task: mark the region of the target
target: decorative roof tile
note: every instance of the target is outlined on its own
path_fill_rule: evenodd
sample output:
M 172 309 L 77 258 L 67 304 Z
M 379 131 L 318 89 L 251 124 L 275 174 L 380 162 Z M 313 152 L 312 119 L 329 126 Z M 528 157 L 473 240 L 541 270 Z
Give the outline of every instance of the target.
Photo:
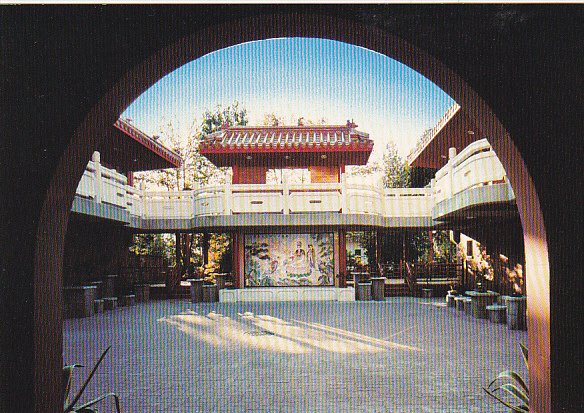
M 345 148 L 351 150 L 359 149 L 363 150 L 372 149 L 373 143 L 368 134 L 356 130 L 357 125 L 349 122 L 345 125 L 321 125 L 299 126 L 255 127 L 226 127 L 206 137 L 201 143 L 201 153 L 212 153 L 218 150 L 222 152 L 227 149 L 239 153 L 247 151 L 255 152 L 288 149 L 295 151 L 309 148 L 318 149 L 340 149 Z

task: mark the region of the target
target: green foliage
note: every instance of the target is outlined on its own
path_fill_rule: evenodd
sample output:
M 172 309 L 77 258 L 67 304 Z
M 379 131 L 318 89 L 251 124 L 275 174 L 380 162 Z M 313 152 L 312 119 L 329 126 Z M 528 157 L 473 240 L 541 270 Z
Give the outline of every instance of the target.
M 398 153 L 397 148 L 394 142 L 390 142 L 386 147 L 386 151 L 383 157 L 383 180 L 385 188 L 405 188 L 410 187 L 410 169 L 406 161 L 401 158 Z
M 201 132 L 204 134 L 209 134 L 216 131 L 225 125 L 232 126 L 244 126 L 248 124 L 247 110 L 241 107 L 237 101 L 232 104 L 224 108 L 220 105 L 217 105 L 214 111 L 206 110 L 203 116 L 203 120 L 201 124 Z
M 163 257 L 164 261 L 167 265 L 174 265 L 174 243 L 172 237 L 167 234 L 135 234 L 133 237 L 133 242 L 130 248 L 130 252 L 136 255 L 153 256 Z
M 69 404 L 69 394 L 71 389 L 71 385 L 75 368 L 84 366 L 73 364 L 75 365 L 66 365 L 63 369 L 63 391 L 64 413 L 74 412 L 87 413 L 92 413 L 97 411 L 90 407 L 111 396 L 114 400 L 116 412 L 120 413 L 120 406 L 119 397 L 114 393 L 107 393 L 79 406 L 76 406 L 77 402 L 79 401 L 101 362 L 111 347 L 108 347 L 102 354 L 94 366 L 88 377 L 86 379 L 80 389 L 75 395 Z
M 433 243 L 434 261 L 440 263 L 452 263 L 456 262 L 457 258 L 457 245 L 451 240 L 450 235 L 450 231 L 435 231 L 433 235 Z
M 496 378 L 492 380 L 486 388 L 483 388 L 486 393 L 510 409 L 514 412 L 525 413 L 529 413 L 529 390 L 525 380 L 516 372 L 509 369 L 498 374 Z M 528 351 L 526 347 L 520 343 L 521 352 L 526 366 L 528 368 Z

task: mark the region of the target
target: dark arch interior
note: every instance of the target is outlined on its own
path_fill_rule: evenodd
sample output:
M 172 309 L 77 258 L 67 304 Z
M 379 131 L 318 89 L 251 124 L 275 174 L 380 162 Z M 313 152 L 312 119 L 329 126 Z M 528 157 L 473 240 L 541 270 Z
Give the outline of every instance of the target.
M 580 194 L 569 190 L 581 182 L 578 165 L 581 145 L 570 103 L 569 84 L 576 84 L 579 77 L 574 62 L 578 46 L 569 42 L 580 16 L 569 8 L 521 7 L 434 7 L 430 8 L 367 6 L 296 8 L 275 8 L 254 6 L 218 7 L 179 8 L 47 8 L 11 9 L 3 11 L 3 43 L 12 66 L 6 69 L 9 86 L 2 112 L 7 120 L 3 192 L 16 195 L 2 200 L 7 224 L 3 239 L 3 301 L 9 305 L 2 321 L 3 360 L 3 407 L 16 406 L 22 392 L 36 395 L 24 401 L 37 411 L 46 411 L 43 406 L 59 406 L 53 387 L 59 382 L 60 355 L 53 350 L 60 347 L 60 298 L 58 278 L 68 211 L 75 185 L 103 127 L 112 124 L 125 105 L 160 76 L 194 57 L 182 41 L 171 56 L 161 52 L 135 71 L 136 64 L 198 28 L 191 47 L 201 54 L 244 40 L 299 33 L 342 40 L 384 52 L 418 70 L 437 83 L 459 101 L 475 102 L 479 114 L 490 106 L 512 136 L 515 147 L 509 141 L 493 143 L 504 164 L 512 166 L 511 157 L 522 155 L 534 185 L 530 184 L 524 170 L 508 171 L 517 175 L 515 189 L 526 190 L 519 210 L 532 211 L 534 216 L 522 216 L 526 241 L 549 252 L 549 270 L 546 261 L 534 262 L 536 270 L 553 273 L 548 285 L 540 285 L 543 306 L 549 299 L 551 310 L 530 323 L 530 346 L 551 349 L 549 364 L 551 381 L 534 373 L 530 374 L 539 411 L 552 411 L 549 407 L 579 408 L 576 391 L 562 385 L 577 377 L 578 369 L 560 369 L 569 358 L 563 349 L 579 348 L 570 327 L 578 325 L 570 309 L 577 301 L 582 282 L 571 277 L 579 271 L 567 254 L 581 245 Z M 388 41 L 394 33 L 455 70 L 473 90 L 459 89 L 450 72 L 438 67 L 406 43 L 394 42 L 394 53 L 388 50 Z M 256 17 L 264 13 L 268 15 L 251 21 L 233 20 L 236 16 Z M 231 36 L 223 36 L 219 24 L 232 29 Z M 532 203 L 539 195 L 542 217 Z M 553 152 L 544 150 L 552 139 L 555 144 Z M 39 63 L 46 62 L 47 71 L 38 71 Z M 556 208 L 557 200 L 563 200 L 561 209 Z M 558 292 L 564 292 L 562 300 L 556 299 Z M 281 11 L 300 12 L 289 16 Z M 493 130 L 502 127 L 496 121 Z

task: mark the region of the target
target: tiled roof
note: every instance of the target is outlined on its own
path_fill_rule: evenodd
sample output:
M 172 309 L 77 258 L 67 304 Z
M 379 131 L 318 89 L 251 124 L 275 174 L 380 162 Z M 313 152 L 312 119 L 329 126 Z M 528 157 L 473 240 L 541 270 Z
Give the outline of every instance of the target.
M 177 154 L 131 124 L 123 119 L 119 119 L 115 122 L 114 126 L 125 134 L 167 161 L 177 167 L 182 166 L 183 159 Z
M 251 151 L 255 152 L 262 151 L 266 152 L 287 150 L 323 150 L 332 149 L 363 150 L 372 149 L 373 143 L 368 134 L 355 130 L 357 125 L 350 123 L 346 125 L 321 125 L 299 126 L 255 127 L 227 127 L 206 137 L 201 143 L 201 152 L 214 152 L 214 150 L 240 152 Z

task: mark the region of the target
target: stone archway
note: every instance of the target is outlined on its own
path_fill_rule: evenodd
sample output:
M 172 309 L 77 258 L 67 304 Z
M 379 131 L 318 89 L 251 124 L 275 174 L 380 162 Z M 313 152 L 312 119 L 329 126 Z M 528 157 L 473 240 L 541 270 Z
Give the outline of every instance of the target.
M 104 96 L 79 125 L 54 174 L 43 207 L 38 228 L 35 256 L 34 297 L 35 376 L 34 380 L 36 411 L 45 411 L 45 406 L 60 406 L 59 393 L 54 390 L 60 381 L 61 356 L 58 350 L 62 347 L 61 280 L 63 248 L 69 208 L 77 182 L 102 130 L 111 126 L 129 103 L 161 77 L 187 62 L 213 51 L 243 42 L 278 37 L 316 37 L 332 39 L 368 48 L 397 60 L 426 76 L 472 113 L 485 131 L 505 168 L 515 192 L 523 227 L 526 252 L 526 269 L 529 276 L 528 290 L 530 359 L 534 361 L 530 370 L 531 408 L 537 412 L 551 412 L 550 349 L 550 301 L 548 252 L 545 228 L 536 190 L 524 162 L 511 137 L 485 102 L 461 77 L 425 52 L 390 34 L 349 21 L 318 15 L 283 14 L 258 16 L 204 29 L 158 52 L 123 78 Z

